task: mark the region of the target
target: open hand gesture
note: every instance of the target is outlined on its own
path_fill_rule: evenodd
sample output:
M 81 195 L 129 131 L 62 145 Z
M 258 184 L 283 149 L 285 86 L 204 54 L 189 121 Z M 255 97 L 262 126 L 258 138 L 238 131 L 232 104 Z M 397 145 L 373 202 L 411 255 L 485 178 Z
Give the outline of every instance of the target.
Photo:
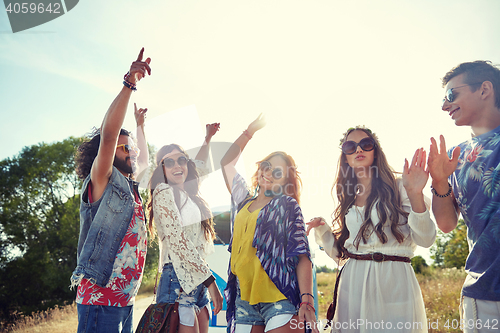
M 326 223 L 325 219 L 321 217 L 315 217 L 305 224 L 307 225 L 306 234 L 308 236 L 310 232 L 313 228 L 317 227 Z
M 248 126 L 247 130 L 252 137 L 254 133 L 263 128 L 266 124 L 265 118 L 262 113 Z
M 209 139 L 210 139 L 219 131 L 220 127 L 220 123 L 213 123 L 211 124 L 207 124 L 206 127 L 206 138 Z
M 134 103 L 134 114 L 136 121 L 136 123 L 138 127 L 143 125 L 145 121 L 146 116 L 147 108 L 143 109 L 144 108 L 137 108 L 136 103 Z
M 460 153 L 460 147 L 456 147 L 453 151 L 451 160 L 448 156 L 446 148 L 445 140 L 443 134 L 440 137 L 440 148 L 438 151 L 438 146 L 436 140 L 433 138 L 431 138 L 431 144 L 430 148 L 428 166 L 433 182 L 439 183 L 440 182 L 448 179 L 448 178 L 455 170 L 457 166 Z
M 426 167 L 426 154 L 425 149 L 421 148 L 416 150 L 410 165 L 406 158 L 405 161 L 403 173 L 402 177 L 404 186 L 406 190 L 409 195 L 413 193 L 422 193 L 423 190 L 428 180 L 429 175 L 429 171 Z
M 137 60 L 133 62 L 130 68 L 128 81 L 133 84 L 135 84 L 141 79 L 145 77 L 146 71 L 150 76 L 151 74 L 151 69 L 149 65 L 152 59 L 148 57 L 145 61 L 142 61 L 143 58 L 144 48 L 142 48 L 138 56 Z

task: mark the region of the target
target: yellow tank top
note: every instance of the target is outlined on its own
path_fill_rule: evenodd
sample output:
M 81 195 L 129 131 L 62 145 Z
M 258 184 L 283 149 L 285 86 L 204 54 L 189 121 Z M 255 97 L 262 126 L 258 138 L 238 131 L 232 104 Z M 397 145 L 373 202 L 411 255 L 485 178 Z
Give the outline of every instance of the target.
M 251 201 L 240 210 L 235 218 L 233 236 L 231 255 L 231 270 L 233 274 L 237 276 L 240 284 L 241 299 L 247 301 L 252 305 L 259 303 L 273 303 L 286 298 L 271 280 L 263 268 L 256 254 L 256 248 L 252 247 L 252 244 L 255 231 L 256 223 L 260 209 L 250 212 L 248 208 L 252 201 Z

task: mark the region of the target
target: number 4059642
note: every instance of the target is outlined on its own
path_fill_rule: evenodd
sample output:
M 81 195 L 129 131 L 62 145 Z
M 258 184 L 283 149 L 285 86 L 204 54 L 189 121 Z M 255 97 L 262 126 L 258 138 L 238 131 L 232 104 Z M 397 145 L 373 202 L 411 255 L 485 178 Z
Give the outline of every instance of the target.
M 60 14 L 61 7 L 60 3 L 49 3 L 47 6 L 43 3 L 9 3 L 6 8 L 6 10 L 9 14 L 13 12 L 13 13 L 17 14 L 22 13 L 22 14 L 31 13 L 42 13 L 46 12 L 56 14 Z

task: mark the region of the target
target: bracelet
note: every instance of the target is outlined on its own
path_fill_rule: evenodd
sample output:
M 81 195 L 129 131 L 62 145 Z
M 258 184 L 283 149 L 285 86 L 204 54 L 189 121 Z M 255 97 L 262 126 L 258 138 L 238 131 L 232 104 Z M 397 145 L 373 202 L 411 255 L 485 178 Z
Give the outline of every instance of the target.
M 243 134 L 249 138 L 247 139 L 252 139 L 252 135 L 249 135 L 251 134 L 247 131 L 249 130 L 245 130 L 244 129 Z
M 135 85 L 136 84 L 133 84 L 125 80 L 124 79 L 123 84 L 124 86 L 132 90 L 133 91 L 137 91 L 137 89 Z
M 134 91 L 136 91 L 136 84 L 134 84 L 130 82 L 129 81 L 130 76 L 130 72 L 127 72 L 124 76 L 124 80 L 123 82 L 124 86 L 125 86 L 130 89 Z
M 300 307 L 304 304 L 308 305 L 309 306 L 313 309 L 314 312 L 316 312 L 315 308 L 314 307 L 311 303 L 307 302 L 301 302 L 299 306 Z
M 301 294 L 300 295 L 301 299 L 302 297 L 302 296 L 306 295 L 311 296 L 314 300 L 314 296 L 312 294 L 308 293 L 303 293 Z
M 443 195 L 438 194 L 436 190 L 432 187 L 432 184 L 431 187 L 431 192 L 436 196 L 442 198 L 448 197 L 451 193 L 452 191 L 452 187 L 450 183 L 448 181 L 449 188 L 447 193 Z

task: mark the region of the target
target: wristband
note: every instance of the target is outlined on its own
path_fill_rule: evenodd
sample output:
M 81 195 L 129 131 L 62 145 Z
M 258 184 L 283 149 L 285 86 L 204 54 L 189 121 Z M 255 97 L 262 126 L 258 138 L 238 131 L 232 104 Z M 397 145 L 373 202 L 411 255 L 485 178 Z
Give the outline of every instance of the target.
M 251 134 L 247 131 L 249 130 L 244 130 L 243 133 L 246 137 L 247 136 L 248 139 L 252 139 L 252 135 L 249 135 Z
M 300 307 L 305 304 L 311 307 L 314 312 L 316 312 L 316 311 L 314 307 L 311 303 L 307 302 L 301 302 L 299 306 Z
M 125 80 L 124 79 L 123 84 L 124 86 L 132 90 L 133 91 L 137 91 L 137 89 L 135 85 Z
M 449 188 L 447 193 L 443 195 L 438 194 L 436 190 L 432 187 L 432 184 L 431 187 L 431 192 L 436 196 L 442 198 L 448 197 L 451 193 L 452 191 L 452 187 L 450 183 L 448 181 Z
M 306 295 L 311 296 L 314 300 L 314 296 L 312 294 L 308 293 L 303 293 L 301 294 L 300 295 L 301 299 L 302 297 L 302 296 Z
M 130 82 L 129 81 L 130 76 L 130 72 L 127 72 L 124 76 L 124 80 L 123 82 L 124 86 L 125 86 L 130 89 L 134 91 L 136 91 L 136 84 L 134 84 Z

